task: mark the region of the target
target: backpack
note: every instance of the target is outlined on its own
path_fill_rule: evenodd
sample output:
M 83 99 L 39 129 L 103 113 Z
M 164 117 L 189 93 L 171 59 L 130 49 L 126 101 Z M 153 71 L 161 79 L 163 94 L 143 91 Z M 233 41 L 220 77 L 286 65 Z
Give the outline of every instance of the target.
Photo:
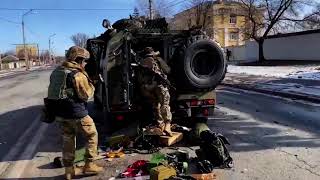
M 200 137 L 201 140 L 200 149 L 197 150 L 196 153 L 200 162 L 197 164 L 203 165 L 201 164 L 206 164 L 207 167 L 209 161 L 213 167 L 217 167 L 230 168 L 233 166 L 233 159 L 232 159 L 226 146 L 226 144 L 230 145 L 229 141 L 221 134 L 216 133 L 211 131 L 212 130 L 208 130 L 201 132 Z M 209 168 L 204 168 L 207 169 Z
M 43 99 L 44 105 L 43 109 L 42 110 L 42 116 L 41 121 L 47 123 L 52 123 L 55 121 L 56 113 L 56 107 L 59 106 L 59 103 L 61 99 L 65 99 L 72 95 L 69 94 L 73 94 L 73 90 L 69 88 L 67 88 L 67 79 L 68 75 L 75 76 L 73 75 L 79 71 L 73 71 L 66 69 L 62 67 L 57 67 L 52 73 L 50 77 L 50 83 L 48 89 L 48 97 L 47 97 Z

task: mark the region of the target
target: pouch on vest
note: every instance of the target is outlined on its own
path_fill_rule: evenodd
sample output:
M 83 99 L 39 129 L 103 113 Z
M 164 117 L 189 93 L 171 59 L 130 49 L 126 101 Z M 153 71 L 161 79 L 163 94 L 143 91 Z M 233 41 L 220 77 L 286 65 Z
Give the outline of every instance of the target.
M 54 122 L 56 116 L 55 115 L 55 110 L 54 112 L 56 101 L 57 100 L 51 100 L 47 98 L 44 98 L 44 107 L 42 111 L 42 116 L 41 121 L 46 123 L 50 123 Z

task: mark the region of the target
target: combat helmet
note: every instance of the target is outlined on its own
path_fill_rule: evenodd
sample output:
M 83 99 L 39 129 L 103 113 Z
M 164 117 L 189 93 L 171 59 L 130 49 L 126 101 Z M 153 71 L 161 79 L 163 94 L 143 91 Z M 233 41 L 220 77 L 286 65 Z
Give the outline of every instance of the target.
M 90 57 L 90 53 L 84 48 L 77 46 L 74 46 L 70 47 L 66 55 L 67 60 L 72 61 L 79 57 L 86 59 L 88 59 Z

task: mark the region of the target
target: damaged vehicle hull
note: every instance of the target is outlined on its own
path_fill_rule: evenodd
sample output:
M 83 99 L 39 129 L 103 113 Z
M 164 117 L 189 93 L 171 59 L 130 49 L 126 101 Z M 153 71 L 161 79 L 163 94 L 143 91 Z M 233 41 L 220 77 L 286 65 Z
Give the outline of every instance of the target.
M 141 97 L 139 90 L 139 86 L 136 79 L 140 58 L 139 53 L 146 47 L 151 47 L 160 52 L 161 56 L 171 68 L 171 72 L 167 77 L 175 88 L 170 88 L 171 100 L 171 105 L 174 118 L 178 120 L 186 119 L 206 121 L 207 117 L 212 116 L 216 101 L 215 88 L 224 78 L 226 71 L 226 63 L 223 51 L 215 41 L 208 38 L 204 33 L 197 29 L 178 31 L 171 31 L 166 28 L 166 23 L 164 19 L 156 20 L 148 21 L 143 25 L 131 20 L 121 20 L 113 25 L 116 30 L 113 30 L 112 36 L 110 36 L 110 31 L 94 39 L 89 39 L 87 43 L 87 48 L 91 54 L 91 58 L 87 67 L 87 71 L 91 77 L 99 80 L 96 84 L 95 103 L 99 105 L 105 112 L 106 121 L 109 127 L 123 126 L 127 120 L 134 117 L 150 119 L 149 105 Z

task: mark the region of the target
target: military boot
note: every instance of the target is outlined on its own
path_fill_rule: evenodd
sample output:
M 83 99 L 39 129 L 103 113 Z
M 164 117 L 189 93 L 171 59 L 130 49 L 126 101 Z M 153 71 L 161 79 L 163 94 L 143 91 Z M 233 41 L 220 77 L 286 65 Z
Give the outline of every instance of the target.
M 92 162 L 86 162 L 85 166 L 84 167 L 84 174 L 91 175 L 95 175 L 101 173 L 103 171 L 103 167 L 101 167 Z
M 164 131 L 163 132 L 168 136 L 172 137 L 173 135 L 171 129 L 171 123 L 166 123 L 164 127 Z
M 65 179 L 67 180 L 71 180 L 73 178 L 75 174 L 73 166 L 69 167 L 65 167 Z
M 72 166 L 68 167 L 65 167 L 65 179 L 67 180 L 71 180 L 74 176 L 79 175 L 82 173 L 83 169 Z
M 165 135 L 163 132 L 162 128 L 156 127 L 151 127 L 153 128 L 149 128 L 144 131 L 144 135 L 153 135 L 160 136 Z

